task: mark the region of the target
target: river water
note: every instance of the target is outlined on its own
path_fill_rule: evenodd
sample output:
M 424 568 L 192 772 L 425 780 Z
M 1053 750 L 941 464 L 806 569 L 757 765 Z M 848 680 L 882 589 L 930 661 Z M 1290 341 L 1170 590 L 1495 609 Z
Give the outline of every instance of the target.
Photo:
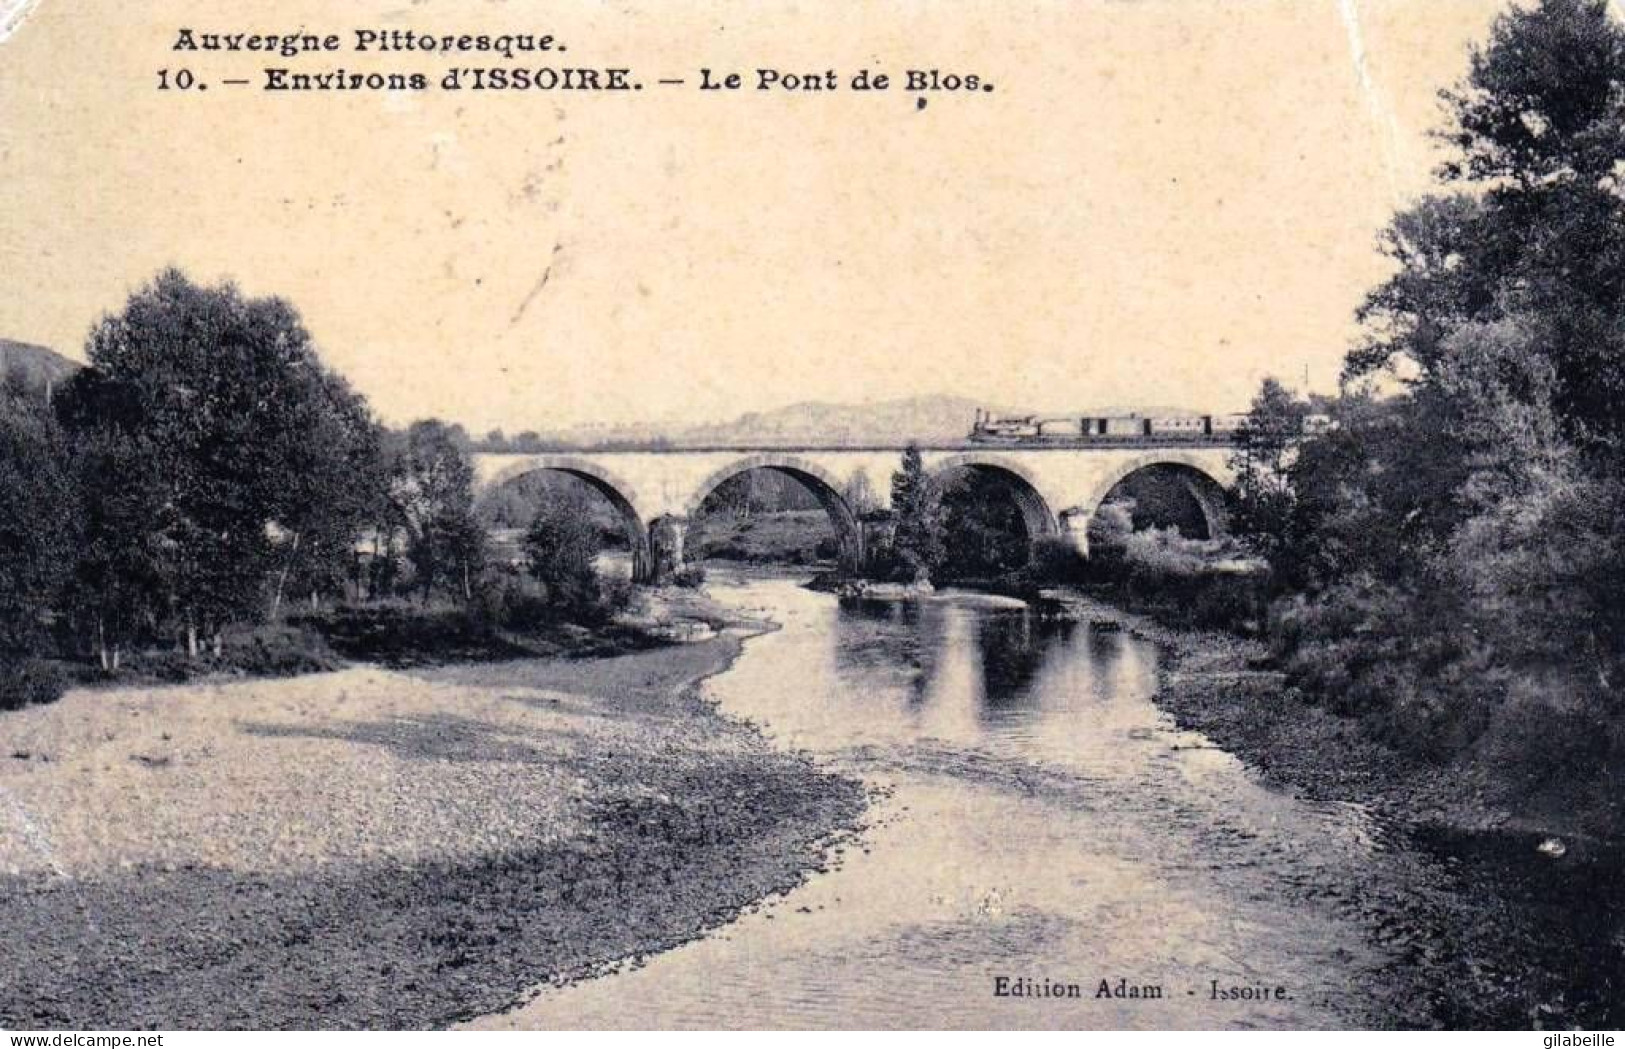
M 835 868 L 707 937 L 609 975 L 543 994 L 497 1023 L 528 1027 L 1289 1028 L 1428 1024 L 1428 998 L 1405 982 L 1440 950 L 1396 902 L 1442 893 L 1428 867 L 1410 862 L 1391 833 L 1358 808 L 1306 803 L 1265 787 L 1235 758 L 1175 726 L 1151 701 L 1162 657 L 1157 647 L 1124 631 L 1045 619 L 1017 601 L 953 592 L 909 602 L 843 601 L 784 580 L 714 580 L 715 596 L 778 622 L 782 629 L 751 639 L 734 667 L 707 683 L 720 707 L 876 789 L 869 826 L 840 852 Z

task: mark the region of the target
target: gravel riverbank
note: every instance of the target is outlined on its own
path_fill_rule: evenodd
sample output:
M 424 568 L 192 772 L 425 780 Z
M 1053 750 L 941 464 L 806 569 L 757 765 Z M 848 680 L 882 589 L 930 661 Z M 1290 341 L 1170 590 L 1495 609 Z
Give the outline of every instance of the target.
M 1317 803 L 1358 806 L 1377 818 L 1373 862 L 1356 905 L 1375 926 L 1375 937 L 1406 946 L 1388 982 L 1398 990 L 1396 1010 L 1404 1026 L 1519 1028 L 1618 1027 L 1625 1015 L 1625 893 L 1617 876 L 1625 855 L 1619 844 L 1589 839 L 1559 813 L 1543 814 L 1537 822 L 1492 801 L 1495 792 L 1479 779 L 1483 770 L 1423 764 L 1375 741 L 1354 722 L 1306 701 L 1266 666 L 1264 645 L 1231 634 L 1171 628 L 1073 590 L 1045 592 L 1069 616 L 1096 623 L 1113 623 L 1158 643 L 1168 655 L 1154 700 L 1181 728 L 1197 731 L 1244 762 L 1277 789 Z M 1536 846 L 1559 834 L 1566 845 L 1556 857 Z
M 1268 668 L 1264 644 L 1218 631 L 1173 628 L 1076 591 L 1045 591 L 1070 616 L 1087 621 L 1114 623 L 1159 644 L 1171 657 L 1163 669 L 1155 700 L 1181 727 L 1199 732 L 1258 771 L 1270 783 L 1313 801 L 1357 803 L 1408 822 L 1436 823 L 1466 830 L 1483 830 L 1505 825 L 1511 814 L 1490 804 L 1467 772 L 1423 764 L 1371 739 L 1355 722 L 1308 702 L 1288 688 L 1281 673 Z
M 728 665 L 742 642 L 735 634 L 596 660 L 528 660 L 401 672 L 364 667 L 279 681 L 203 682 L 169 689 L 75 691 L 59 703 L 5 715 L 0 731 L 0 1028 L 327 1028 L 436 1026 L 509 1007 L 538 985 L 571 978 L 693 938 L 824 865 L 828 844 L 863 811 L 862 787 L 768 745 L 754 729 L 719 715 L 699 697 L 698 682 Z

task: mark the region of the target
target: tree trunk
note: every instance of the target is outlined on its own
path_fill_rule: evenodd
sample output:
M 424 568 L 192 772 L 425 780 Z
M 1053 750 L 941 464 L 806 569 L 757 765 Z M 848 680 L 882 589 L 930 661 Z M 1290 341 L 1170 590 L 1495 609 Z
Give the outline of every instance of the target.
M 121 646 L 115 645 L 112 650 L 112 659 L 111 663 L 113 672 L 118 672 L 120 668 L 121 658 Z
M 187 654 L 189 658 L 195 659 L 198 655 L 198 642 L 197 629 L 194 622 L 188 621 L 186 631 L 186 636 Z
M 297 554 L 302 536 L 302 532 L 295 532 L 288 556 L 281 569 L 275 589 L 270 618 L 275 621 L 278 614 L 286 581 L 293 562 Z
M 99 615 L 96 620 L 96 646 L 101 668 L 104 672 L 109 670 L 108 652 L 105 640 L 104 624 L 102 619 Z

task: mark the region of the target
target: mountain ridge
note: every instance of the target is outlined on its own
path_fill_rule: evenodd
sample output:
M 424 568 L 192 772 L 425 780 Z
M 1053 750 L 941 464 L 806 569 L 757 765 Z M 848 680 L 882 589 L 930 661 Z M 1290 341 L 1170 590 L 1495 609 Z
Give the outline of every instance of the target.
M 0 379 L 19 374 L 26 386 L 35 389 L 43 389 L 60 383 L 84 367 L 82 363 L 70 359 L 45 346 L 0 337 Z

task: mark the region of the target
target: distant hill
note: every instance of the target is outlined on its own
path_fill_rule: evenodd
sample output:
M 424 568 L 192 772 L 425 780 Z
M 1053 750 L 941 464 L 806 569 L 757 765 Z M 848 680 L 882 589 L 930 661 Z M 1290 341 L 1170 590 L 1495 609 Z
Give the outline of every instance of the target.
M 910 439 L 925 443 L 958 441 L 969 434 L 979 408 L 998 416 L 1053 416 L 1098 417 L 1137 414 L 1144 416 L 1198 415 L 1203 413 L 1173 406 L 1115 406 L 1070 408 L 1063 411 L 1039 411 L 1001 407 L 961 396 L 932 395 L 859 405 L 807 402 L 765 412 L 749 413 L 729 422 L 695 427 L 670 435 L 673 444 L 819 444 L 852 445 L 888 444 Z
M 0 377 L 21 374 L 30 388 L 43 389 L 49 384 L 59 384 L 82 368 L 82 364 L 65 357 L 46 347 L 0 338 Z
M 977 410 L 989 406 L 968 398 L 937 395 L 859 405 L 806 402 L 764 412 L 751 412 L 729 422 L 688 428 L 672 436 L 674 444 L 822 444 L 845 445 L 883 444 L 910 439 L 926 443 L 961 439 L 969 433 Z
M 720 445 L 781 446 L 858 446 L 891 445 L 910 439 L 924 444 L 957 442 L 969 436 L 979 408 L 998 416 L 1089 417 L 1137 414 L 1144 416 L 1195 415 L 1203 412 L 1166 405 L 1083 407 L 1051 412 L 991 405 L 970 398 L 946 395 L 930 395 L 864 404 L 805 402 L 767 411 L 747 413 L 733 420 L 674 429 L 652 425 L 596 425 L 522 435 L 513 444 L 561 447 L 648 446 L 687 447 Z

